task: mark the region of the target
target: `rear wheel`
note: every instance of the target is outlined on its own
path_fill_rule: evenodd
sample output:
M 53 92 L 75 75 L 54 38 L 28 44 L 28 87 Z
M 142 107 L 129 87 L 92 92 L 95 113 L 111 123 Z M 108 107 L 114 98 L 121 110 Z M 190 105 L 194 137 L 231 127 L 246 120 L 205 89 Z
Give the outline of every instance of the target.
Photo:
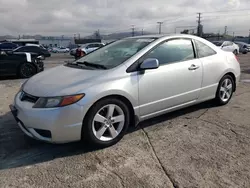
M 130 115 L 128 107 L 121 101 L 117 99 L 113 98 L 108 98 L 97 102 L 93 105 L 83 121 L 82 136 L 83 139 L 92 144 L 99 147 L 105 147 L 110 146 L 118 142 L 125 134 L 129 124 L 130 120 Z
M 28 78 L 32 76 L 37 73 L 36 67 L 32 64 L 30 63 L 24 63 L 20 65 L 18 72 L 20 77 L 23 78 Z
M 229 75 L 225 75 L 221 80 L 219 83 L 216 95 L 216 100 L 217 104 L 222 105 L 223 105 L 227 104 L 230 100 L 233 94 L 234 89 L 235 85 L 233 78 Z

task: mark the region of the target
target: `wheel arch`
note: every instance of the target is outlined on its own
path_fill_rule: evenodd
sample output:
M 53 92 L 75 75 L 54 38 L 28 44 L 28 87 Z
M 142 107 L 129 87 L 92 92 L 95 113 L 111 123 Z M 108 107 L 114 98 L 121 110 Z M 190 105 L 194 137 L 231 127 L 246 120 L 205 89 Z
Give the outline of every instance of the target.
M 135 115 L 135 111 L 131 102 L 128 98 L 122 95 L 118 94 L 110 94 L 112 95 L 107 95 L 100 98 L 93 103 L 88 109 L 83 119 L 83 123 L 84 122 L 86 118 L 87 118 L 90 111 L 93 106 L 93 105 L 102 100 L 109 98 L 115 98 L 121 100 L 129 109 L 131 119 L 130 120 L 130 125 L 128 126 L 133 126 L 138 125 L 136 124 L 140 121 L 139 120 L 136 114 Z
M 20 73 L 20 68 L 22 65 L 26 63 L 30 63 L 31 62 L 23 61 L 19 63 L 16 68 L 16 73 L 19 77 L 20 75 L 19 76 Z M 38 72 L 38 68 L 36 64 L 32 63 L 31 63 L 35 68 L 36 70 L 36 74 Z
M 234 82 L 233 85 L 234 83 L 233 88 L 233 92 L 237 91 L 236 90 L 236 77 L 234 73 L 232 72 L 228 72 L 222 76 L 221 79 L 225 76 L 228 75 L 232 77 Z

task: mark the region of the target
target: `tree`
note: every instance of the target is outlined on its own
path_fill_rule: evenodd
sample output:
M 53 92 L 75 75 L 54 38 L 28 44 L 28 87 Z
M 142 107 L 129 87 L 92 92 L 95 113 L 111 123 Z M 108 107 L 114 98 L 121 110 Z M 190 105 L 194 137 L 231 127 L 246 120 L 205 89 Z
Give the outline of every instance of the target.
M 182 34 L 188 34 L 189 32 L 189 30 L 188 29 L 184 29 L 181 33 Z

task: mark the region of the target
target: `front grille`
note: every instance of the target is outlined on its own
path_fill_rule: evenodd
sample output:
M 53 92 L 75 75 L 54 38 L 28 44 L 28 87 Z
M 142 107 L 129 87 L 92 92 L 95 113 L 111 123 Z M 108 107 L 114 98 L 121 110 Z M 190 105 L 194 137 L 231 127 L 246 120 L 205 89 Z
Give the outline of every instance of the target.
M 20 95 L 20 100 L 23 101 L 27 101 L 32 103 L 36 103 L 36 102 L 39 98 L 40 97 L 36 97 L 26 93 L 23 91 L 22 91 Z

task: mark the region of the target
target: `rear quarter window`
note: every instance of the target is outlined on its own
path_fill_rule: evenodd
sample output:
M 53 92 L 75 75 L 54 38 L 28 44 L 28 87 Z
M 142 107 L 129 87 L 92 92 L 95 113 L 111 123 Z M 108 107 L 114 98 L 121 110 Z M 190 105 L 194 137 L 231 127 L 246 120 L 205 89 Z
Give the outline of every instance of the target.
M 195 40 L 195 44 L 197 53 L 199 58 L 207 57 L 208 56 L 215 55 L 216 53 L 216 51 L 212 49 L 212 48 L 205 44 L 197 40 Z

